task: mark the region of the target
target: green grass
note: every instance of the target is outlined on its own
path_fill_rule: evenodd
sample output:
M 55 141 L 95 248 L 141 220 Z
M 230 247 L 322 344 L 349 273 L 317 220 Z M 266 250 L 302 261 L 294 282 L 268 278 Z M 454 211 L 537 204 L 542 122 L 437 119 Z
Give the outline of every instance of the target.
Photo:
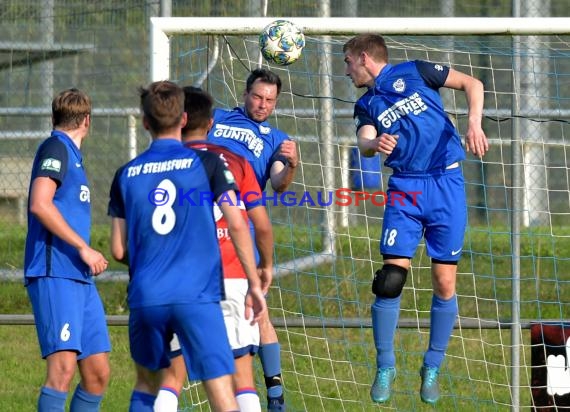
M 368 327 L 296 327 L 290 326 L 279 328 L 287 403 L 290 411 L 369 410 L 382 409 L 369 401 L 368 389 L 373 377 L 375 356 L 371 331 Z M 369 319 L 369 308 L 373 298 L 370 289 L 371 272 L 380 264 L 376 228 L 352 225 L 347 228 L 339 228 L 336 238 L 338 256 L 333 263 L 299 270 L 295 274 L 277 279 L 268 300 L 273 318 L 283 323 L 293 319 Z M 442 398 L 437 410 L 472 410 L 485 411 L 508 410 L 510 402 L 510 330 L 455 329 L 441 375 Z M 469 229 L 465 239 L 465 254 L 459 266 L 458 291 L 461 319 L 509 320 L 511 316 L 512 272 L 511 238 L 506 227 L 478 227 Z M 564 297 L 570 293 L 566 274 L 570 272 L 570 229 L 565 227 L 537 228 L 521 235 L 521 318 L 529 320 L 568 319 L 569 307 Z M 4 378 L 0 382 L 0 410 L 35 410 L 35 396 L 43 380 L 45 366 L 40 358 L 34 328 L 30 326 L 0 326 L 0 338 L 4 345 L 0 358 Z M 397 410 L 433 410 L 419 402 L 419 369 L 429 337 L 428 330 L 416 327 L 399 329 L 395 343 L 398 369 L 394 398 L 385 406 Z M 129 353 L 126 327 L 110 327 L 113 346 L 111 358 L 112 380 L 103 404 L 103 411 L 127 410 L 134 375 Z M 431 291 L 429 263 L 424 248 L 420 246 L 402 298 L 402 319 L 428 319 Z M 292 227 L 276 223 L 276 265 L 291 259 L 307 256 L 321 247 L 321 228 L 312 225 Z M 24 235 L 22 228 L 10 227 L 0 232 L 0 268 L 21 268 Z M 0 288 L 0 313 L 31 313 L 26 293 L 20 282 L 3 282 Z M 97 282 L 108 315 L 126 315 L 126 284 L 114 282 Z M 523 330 L 521 338 L 521 406 L 530 406 L 530 339 L 528 330 Z M 187 410 L 207 410 L 203 403 L 205 398 L 198 386 L 184 393 L 181 404 L 188 406 Z M 104 252 L 108 250 L 108 227 L 96 227 L 93 232 L 93 244 Z M 112 270 L 126 270 L 122 264 L 112 263 Z M 263 399 L 262 382 L 258 380 L 258 388 Z

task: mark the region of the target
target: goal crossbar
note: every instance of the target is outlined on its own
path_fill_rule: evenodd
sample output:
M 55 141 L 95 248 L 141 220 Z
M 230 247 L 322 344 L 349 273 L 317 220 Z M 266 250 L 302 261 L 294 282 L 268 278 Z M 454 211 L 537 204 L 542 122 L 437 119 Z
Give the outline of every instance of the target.
M 453 18 L 355 18 L 334 17 L 324 18 L 282 17 L 296 24 L 307 35 L 343 35 L 373 32 L 377 32 L 386 35 L 552 35 L 570 34 L 570 17 L 539 17 L 483 18 L 475 17 Z M 265 26 L 276 19 L 276 17 L 151 17 L 150 24 L 151 81 L 163 80 L 169 78 L 170 62 L 170 36 L 174 34 L 233 35 L 254 35 L 260 33 Z

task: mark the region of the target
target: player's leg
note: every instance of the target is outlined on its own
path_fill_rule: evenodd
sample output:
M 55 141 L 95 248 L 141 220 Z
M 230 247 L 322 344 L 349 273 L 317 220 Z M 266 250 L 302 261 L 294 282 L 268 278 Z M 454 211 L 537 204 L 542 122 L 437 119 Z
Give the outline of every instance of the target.
M 247 354 L 235 359 L 235 364 L 236 370 L 233 376 L 233 382 L 237 401 L 241 412 L 261 412 L 261 404 L 256 390 L 253 371 L 253 354 Z
M 383 257 L 383 266 L 375 273 L 371 291 L 377 296 L 371 308 L 373 334 L 377 355 L 376 359 L 377 371 L 370 392 L 372 401 L 382 403 L 388 401 L 391 395 L 393 382 L 396 374 L 396 362 L 394 350 L 394 341 L 399 315 L 401 294 L 405 284 L 410 263 L 410 259 L 413 255 L 421 238 L 423 230 L 420 220 L 415 218 L 421 214 L 416 201 L 412 201 L 402 195 L 408 191 L 419 191 L 414 182 L 401 178 L 392 176 L 389 182 L 388 199 L 385 211 L 380 242 L 380 251 Z M 413 190 L 407 189 L 414 186 Z
M 433 216 L 427 225 L 425 235 L 427 252 L 432 258 L 432 276 L 433 292 L 430 316 L 430 336 L 429 345 L 424 357 L 423 365 L 420 371 L 422 382 L 420 393 L 422 400 L 427 403 L 434 404 L 439 398 L 438 375 L 454 326 L 458 310 L 456 294 L 456 283 L 457 263 L 461 254 L 466 223 L 466 204 L 464 192 L 464 183 L 461 170 L 457 168 L 430 182 L 432 186 L 429 191 L 431 198 L 430 204 L 437 205 L 437 214 L 428 214 Z
M 225 278 L 224 283 L 227 298 L 221 303 L 227 335 L 234 356 L 235 372 L 233 376 L 233 383 L 235 395 L 241 412 L 261 412 L 261 407 L 255 384 L 253 369 L 253 357 L 258 349 L 260 341 L 259 325 L 251 325 L 251 321 L 245 318 L 245 300 L 248 289 L 248 280 L 241 278 Z
M 213 379 L 204 380 L 203 384 L 206 391 L 210 407 L 215 412 L 239 412 L 239 407 L 235 398 L 232 381 L 232 375 L 224 375 Z
M 136 376 L 136 380 L 135 385 L 131 394 L 129 412 L 153 412 L 155 400 L 161 384 L 163 375 L 163 369 L 153 370 L 149 369 L 135 362 Z
M 182 390 L 187 377 L 187 373 L 178 338 L 175 334 L 170 343 L 170 359 L 171 363 L 169 367 L 165 369 L 162 384 L 155 403 L 155 412 L 176 412 L 178 409 L 178 398 Z
M 169 342 L 172 337 L 172 331 L 169 319 L 172 309 L 170 305 L 149 307 L 131 308 L 129 318 L 129 340 L 131 356 L 135 363 L 136 371 L 136 381 L 131 395 L 129 412 L 152 412 L 157 394 L 158 394 L 163 377 L 163 370 L 171 364 L 168 357 L 169 347 Z
M 77 353 L 81 351 L 81 336 L 83 324 L 82 311 L 78 310 L 82 305 L 83 296 L 79 289 L 78 283 L 67 279 L 42 277 L 29 281 L 26 288 L 32 306 L 42 358 L 46 359 L 46 377 L 38 398 L 38 411 L 59 410 L 63 411 L 69 389 L 77 367 Z
M 189 378 L 193 380 L 201 380 L 204 384 L 210 405 L 214 411 L 237 411 L 238 407 L 234 392 L 231 375 L 235 372 L 234 361 L 227 334 L 220 303 L 213 302 L 211 303 L 198 303 L 183 305 L 176 305 L 173 315 L 173 328 L 179 340 L 187 369 Z
M 267 399 L 269 412 L 282 412 L 286 410 L 284 399 L 283 382 L 281 372 L 281 349 L 276 331 L 270 319 L 269 312 L 267 310 L 258 323 L 260 336 L 260 344 L 258 352 L 259 358 L 263 369 L 265 385 L 267 390 Z M 255 231 L 251 223 L 250 228 L 252 237 L 255 241 Z M 259 252 L 255 249 L 256 262 L 259 262 Z
M 78 357 L 78 362 L 81 379 L 74 392 L 70 406 L 70 412 L 81 411 L 98 411 L 99 407 L 108 384 L 110 375 L 109 352 L 111 348 L 103 305 L 95 285 L 87 284 L 81 288 L 85 291 L 84 318 L 84 325 L 82 337 L 82 352 Z
M 260 338 L 260 347 L 258 352 L 264 373 L 264 378 L 267 390 L 268 409 L 270 412 L 285 411 L 284 395 L 283 390 L 283 385 L 281 373 L 281 350 L 276 331 L 270 319 L 268 310 L 259 322 Z
M 66 401 L 71 382 L 75 373 L 77 362 L 77 357 L 76 352 L 62 350 L 51 354 L 46 357 L 47 369 L 46 378 L 40 392 L 37 405 L 39 412 L 48 411 L 63 411 L 65 406 Z
M 84 412 L 91 411 L 95 412 L 98 411 L 109 381 L 110 373 L 109 358 L 108 353 L 104 352 L 91 355 L 79 361 L 79 368 L 81 376 L 81 380 L 77 385 L 73 394 L 70 405 L 70 412 L 74 412 L 79 411 Z
M 234 392 L 241 412 L 259 412 L 261 408 L 259 397 L 256 390 L 253 369 L 253 357 L 259 348 L 260 340 L 259 325 L 251 325 L 251 321 L 245 318 L 245 299 L 248 289 L 248 280 L 243 278 L 227 278 L 223 280 L 226 293 L 226 299 L 221 304 L 227 337 L 234 356 L 235 372 L 233 376 L 233 382 Z

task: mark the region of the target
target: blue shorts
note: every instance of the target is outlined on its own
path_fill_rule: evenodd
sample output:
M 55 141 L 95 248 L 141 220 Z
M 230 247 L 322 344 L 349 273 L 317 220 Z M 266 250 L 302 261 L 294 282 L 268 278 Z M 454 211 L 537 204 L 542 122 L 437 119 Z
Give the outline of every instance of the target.
M 235 370 L 232 351 L 229 344 L 220 303 L 200 303 L 154 306 L 131 309 L 129 319 L 129 333 L 131 356 L 136 363 L 150 370 L 155 371 L 170 366 L 170 342 L 175 332 L 179 340 L 190 380 L 207 380 L 233 374 Z
M 388 188 L 380 246 L 381 254 L 412 258 L 423 235 L 428 255 L 433 259 L 449 262 L 457 262 L 460 258 L 462 249 L 467 218 L 467 211 L 464 181 L 461 167 L 429 174 L 415 174 L 399 173 L 391 176 L 388 182 Z
M 26 287 L 32 306 L 41 353 L 43 358 L 57 351 L 76 351 L 78 360 L 83 359 L 91 355 L 110 351 L 111 347 L 103 305 L 95 285 L 91 283 L 85 283 L 70 279 L 54 277 L 40 277 L 31 279 Z

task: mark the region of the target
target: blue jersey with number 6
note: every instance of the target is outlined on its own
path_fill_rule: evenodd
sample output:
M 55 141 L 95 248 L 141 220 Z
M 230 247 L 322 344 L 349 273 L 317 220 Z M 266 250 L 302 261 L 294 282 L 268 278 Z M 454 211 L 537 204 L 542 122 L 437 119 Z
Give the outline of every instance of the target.
M 173 139 L 154 140 L 147 150 L 118 170 L 112 183 L 108 213 L 111 217 L 126 219 L 130 281 L 128 289 L 128 303 L 131 308 L 157 305 L 220 301 L 223 297 L 223 281 L 220 255 L 212 206 L 212 201 L 228 190 L 235 190 L 233 177 L 216 154 L 185 148 L 180 141 Z

